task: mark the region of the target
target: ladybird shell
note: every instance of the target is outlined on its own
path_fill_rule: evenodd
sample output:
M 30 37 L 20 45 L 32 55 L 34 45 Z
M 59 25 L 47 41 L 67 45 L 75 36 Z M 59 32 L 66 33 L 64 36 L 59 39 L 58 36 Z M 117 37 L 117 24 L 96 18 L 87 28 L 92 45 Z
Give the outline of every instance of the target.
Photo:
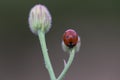
M 78 34 L 72 29 L 68 29 L 68 31 L 67 29 L 63 35 L 63 38 L 64 44 L 70 48 L 73 48 L 75 45 L 76 47 L 76 45 L 78 41 Z

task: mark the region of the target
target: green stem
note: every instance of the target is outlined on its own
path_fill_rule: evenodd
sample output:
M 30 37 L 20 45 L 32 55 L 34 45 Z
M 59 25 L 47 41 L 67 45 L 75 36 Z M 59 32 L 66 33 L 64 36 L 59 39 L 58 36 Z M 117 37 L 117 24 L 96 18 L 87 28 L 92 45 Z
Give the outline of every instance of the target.
M 42 50 L 45 63 L 45 66 L 49 73 L 51 80 L 56 80 L 55 74 L 52 67 L 49 57 L 47 47 L 46 47 L 45 34 L 44 32 L 39 30 L 38 33 L 39 38 Z
M 70 67 L 75 55 L 75 50 L 73 48 L 70 52 L 70 55 L 68 61 L 60 75 L 57 79 L 58 80 L 62 80 L 64 77 L 69 68 Z

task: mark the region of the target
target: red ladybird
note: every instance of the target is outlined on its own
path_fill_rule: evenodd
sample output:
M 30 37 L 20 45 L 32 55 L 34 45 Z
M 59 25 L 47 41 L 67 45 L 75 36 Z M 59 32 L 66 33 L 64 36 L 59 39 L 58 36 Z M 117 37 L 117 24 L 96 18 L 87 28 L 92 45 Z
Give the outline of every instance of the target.
M 76 45 L 78 41 L 78 34 L 72 29 L 68 29 L 68 31 L 67 29 L 63 35 L 63 38 L 64 44 L 70 48 L 73 48 L 75 45 L 76 47 Z

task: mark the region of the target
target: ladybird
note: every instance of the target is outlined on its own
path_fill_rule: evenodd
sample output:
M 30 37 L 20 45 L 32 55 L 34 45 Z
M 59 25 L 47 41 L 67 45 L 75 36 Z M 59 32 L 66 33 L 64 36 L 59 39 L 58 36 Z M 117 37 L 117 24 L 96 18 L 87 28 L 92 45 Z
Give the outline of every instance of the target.
M 71 29 L 68 29 L 68 31 L 67 29 L 63 35 L 63 40 L 64 44 L 70 48 L 73 48 L 75 45 L 76 47 L 76 45 L 78 41 L 78 35 L 75 30 Z

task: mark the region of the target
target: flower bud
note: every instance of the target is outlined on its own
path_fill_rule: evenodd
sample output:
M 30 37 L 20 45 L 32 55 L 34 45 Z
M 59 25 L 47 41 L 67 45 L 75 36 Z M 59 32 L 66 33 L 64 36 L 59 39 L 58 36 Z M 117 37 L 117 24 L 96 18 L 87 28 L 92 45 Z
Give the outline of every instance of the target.
M 38 34 L 38 30 L 40 30 L 44 32 L 48 32 L 51 27 L 51 16 L 48 10 L 44 5 L 38 4 L 39 5 L 35 5 L 30 11 L 28 20 L 30 29 L 34 34 Z
M 76 32 L 72 29 L 69 29 L 66 31 L 65 32 L 63 35 L 62 47 L 65 52 L 68 52 L 72 50 L 70 49 L 75 49 L 75 52 L 78 52 L 80 48 L 81 43 L 80 38 Z

